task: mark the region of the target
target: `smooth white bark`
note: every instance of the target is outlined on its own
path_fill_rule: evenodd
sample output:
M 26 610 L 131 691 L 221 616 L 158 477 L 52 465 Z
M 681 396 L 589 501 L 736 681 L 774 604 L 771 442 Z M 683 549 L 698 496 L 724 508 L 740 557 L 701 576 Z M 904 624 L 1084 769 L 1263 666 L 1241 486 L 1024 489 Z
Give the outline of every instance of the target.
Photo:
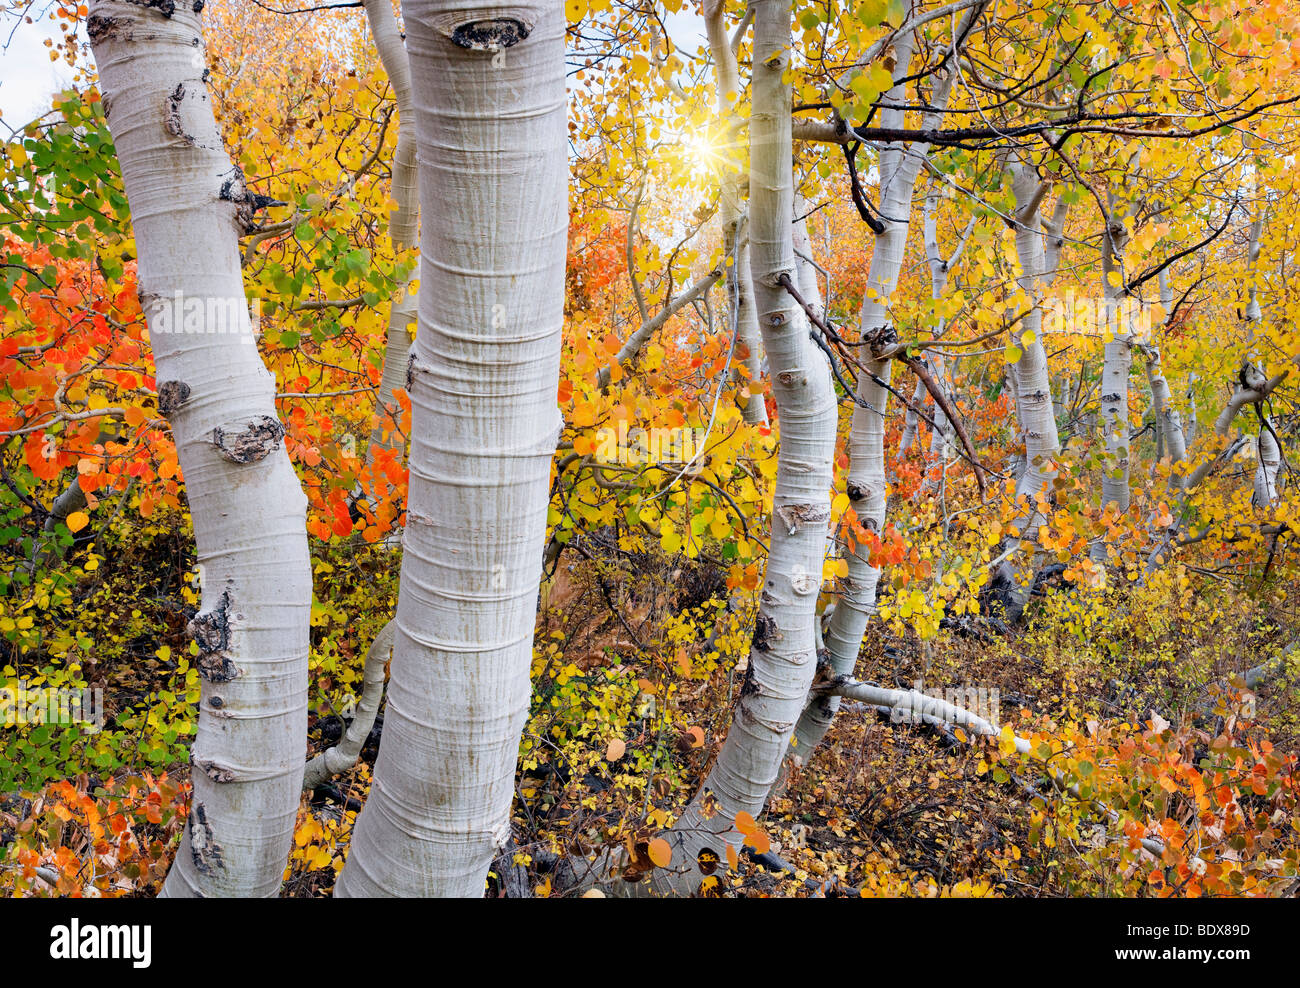
M 751 424 L 767 423 L 767 413 L 762 391 L 762 343 L 754 308 L 748 241 L 742 230 L 746 216 L 741 193 L 742 170 L 726 155 L 721 178 L 718 216 L 722 230 L 724 263 L 728 264 L 726 285 L 730 311 L 735 321 L 738 340 L 745 350 L 743 363 L 748 373 L 750 394 L 742 410 L 744 420 Z M 744 25 L 738 29 L 735 42 L 728 38 L 725 20 L 726 0 L 705 0 L 701 7 L 714 70 L 717 121 L 729 144 L 731 135 L 738 133 L 743 125 L 739 110 L 742 93 L 736 51 Z
M 353 717 L 338 744 L 323 751 L 309 761 L 304 769 L 303 790 L 310 790 L 320 786 L 329 779 L 350 769 L 359 761 L 362 749 L 374 725 L 382 700 L 386 678 L 385 669 L 391 658 L 396 629 L 396 623 L 390 620 L 378 633 L 367 652 L 363 669 L 363 689 Z
M 355 827 L 349 858 L 335 889 L 338 896 L 481 896 L 490 861 L 509 838 L 515 764 L 530 693 L 529 674 L 550 466 L 561 423 L 556 403 L 563 311 L 567 221 L 566 109 L 563 11 L 550 2 L 481 5 L 442 0 L 414 0 L 404 7 L 413 88 L 423 216 L 419 324 L 408 380 L 413 409 L 410 488 L 395 642 L 384 734 L 371 792 Z
M 946 290 L 949 278 L 975 228 L 976 219 L 972 218 L 962 232 L 952 253 L 945 258 L 940 252 L 936 216 L 939 199 L 939 187 L 936 182 L 931 188 L 926 198 L 923 215 L 924 244 L 931 275 L 932 300 L 939 301 Z M 955 427 L 936 403 L 934 411 L 935 427 L 932 431 L 929 452 L 926 462 L 927 472 L 921 490 L 930 493 L 938 488 L 942 477 L 946 477 L 951 451 L 955 444 Z M 952 404 L 956 406 L 956 397 L 947 376 L 946 360 L 941 349 L 928 357 L 933 378 L 947 393 Z M 940 317 L 933 333 L 934 339 L 941 339 L 946 331 L 946 321 Z M 940 473 L 935 478 L 929 475 L 929 467 L 936 462 L 940 465 Z M 916 419 L 915 415 L 909 411 L 909 419 Z
M 1125 199 L 1111 194 L 1108 203 L 1109 211 L 1102 237 L 1102 290 L 1106 320 L 1101 384 L 1100 415 L 1104 453 L 1102 468 L 1102 507 L 1122 514 L 1128 510 L 1131 498 L 1130 467 L 1129 382 L 1132 364 L 1132 336 L 1124 315 L 1123 268 L 1122 255 L 1129 238 L 1128 226 L 1125 221 L 1127 206 Z M 1108 542 L 1102 539 L 1093 543 L 1090 555 L 1094 562 L 1104 564 L 1109 550 Z
M 797 271 L 796 283 L 801 296 L 819 317 L 824 316 L 825 310 L 818 271 L 815 260 L 815 253 L 807 226 L 807 217 L 810 208 L 806 199 L 799 193 L 794 196 L 792 241 Z
M 1258 426 L 1256 446 L 1257 463 L 1253 481 L 1252 503 L 1257 507 L 1272 508 L 1281 499 L 1278 486 L 1281 455 L 1273 424 L 1264 409 L 1264 402 L 1256 403 Z M 1259 300 L 1258 286 L 1255 281 L 1264 222 L 1262 206 L 1250 227 L 1247 252 L 1247 269 L 1250 282 L 1249 295 L 1245 318 L 1247 325 L 1247 339 L 1252 359 L 1256 359 L 1255 346 L 1255 330 L 1263 316 Z
M 1038 212 L 1043 190 L 1034 168 L 1014 152 L 1008 161 L 1016 202 L 1016 248 L 1021 270 L 1017 282 L 1032 306 L 1013 334 L 1022 353 L 1010 371 L 1014 371 L 1019 419 L 1025 446 L 1025 465 L 1017 483 L 1016 496 L 1027 501 L 1010 525 L 1014 532 L 1007 540 L 1007 549 L 1011 551 L 1004 574 L 1009 580 L 1010 617 L 1018 617 L 1031 593 L 1033 566 L 1014 559 L 1020 546 L 1029 545 L 1031 555 L 1043 517 L 1037 506 L 1038 498 L 1048 496 L 1055 477 L 1059 443 L 1042 330 L 1042 275 L 1046 267 L 1044 237 L 1039 228 Z M 1025 333 L 1033 342 L 1023 343 Z
M 827 535 L 837 408 L 827 361 L 809 338 L 807 319 L 778 280 L 797 276 L 792 240 L 793 186 L 790 127 L 791 89 L 783 77 L 790 60 L 790 0 L 754 0 L 754 70 L 752 87 L 750 209 L 752 277 L 759 325 L 762 332 L 779 416 L 780 440 L 770 549 L 749 662 L 726 741 L 710 774 L 671 832 L 671 866 L 654 870 L 651 884 L 658 893 L 691 894 L 702 880 L 699 853 L 707 848 L 725 862 L 725 844 L 738 848 L 744 837 L 733 825 L 739 811 L 759 815 L 776 778 L 795 723 L 805 703 L 816 664 L 813 625 Z
M 906 460 L 907 453 L 918 443 L 920 416 L 917 411 L 925 405 L 928 393 L 923 381 L 918 379 L 914 387 L 910 406 L 906 411 L 903 429 L 900 436 L 896 460 L 900 462 Z M 934 421 L 938 424 L 942 415 L 941 411 L 936 410 Z
M 1173 402 L 1171 390 L 1164 374 L 1160 349 L 1155 346 L 1144 346 L 1139 350 L 1146 363 L 1146 371 L 1152 394 L 1153 411 L 1157 421 L 1164 452 L 1172 464 L 1183 463 L 1187 457 L 1186 439 L 1181 417 Z
M 117 0 L 94 0 L 87 23 L 130 210 L 136 245 L 141 302 L 150 328 L 160 410 L 171 424 L 193 523 L 202 583 L 201 609 L 189 625 L 199 649 L 196 665 L 202 677 L 198 729 L 191 753 L 194 791 L 184 837 L 161 893 L 165 896 L 274 896 L 280 888 L 298 807 L 306 738 L 308 643 L 311 579 L 305 527 L 306 500 L 281 442 L 284 433 L 274 406 L 275 382 L 258 353 L 242 281 L 238 237 L 252 221 L 253 205 L 241 173 L 226 154 L 206 87 L 201 15 L 187 3 L 170 11 Z
M 416 244 L 419 220 L 419 197 L 414 114 L 409 60 L 390 0 L 364 0 L 365 13 L 381 61 L 393 89 L 398 108 L 398 137 L 392 164 L 392 195 L 395 204 L 389 220 L 389 233 L 395 253 L 400 255 Z M 386 332 L 384 359 L 376 406 L 377 410 L 367 449 L 366 464 L 373 467 L 376 452 L 382 449 L 403 449 L 406 441 L 392 425 L 401 418 L 395 392 L 405 387 L 413 331 L 417 315 L 417 300 L 412 290 L 415 277 L 414 273 L 400 285 L 391 304 Z
M 1257 465 L 1254 478 L 1253 503 L 1258 507 L 1270 508 L 1276 506 L 1280 499 L 1279 482 L 1279 472 L 1281 464 L 1281 455 L 1279 446 L 1274 435 L 1274 426 L 1270 418 L 1265 416 L 1260 426 L 1257 443 Z
M 893 360 L 891 354 L 876 360 L 876 349 L 897 342 L 889 306 L 902 266 L 908 236 L 915 185 L 930 148 L 920 143 L 912 145 L 885 145 L 879 156 L 881 231 L 876 237 L 860 314 L 860 338 L 877 342 L 859 350 L 869 375 L 860 373 L 848 444 L 850 461 L 845 491 L 862 527 L 877 532 L 883 530 L 887 498 L 884 439 L 886 407 Z M 880 570 L 870 565 L 868 548 L 860 545 L 842 554 L 849 567 L 825 637 L 833 673 L 838 676 L 852 675 L 870 617 L 875 613 Z M 826 732 L 839 703 L 836 698 L 812 698 L 797 728 L 791 756 L 806 760 Z M 923 116 L 922 127 L 938 126 L 955 80 L 955 57 L 933 74 L 929 103 L 934 109 Z M 912 61 L 914 37 L 909 32 L 895 38 L 895 79 L 907 79 Z M 894 107 L 907 103 L 906 82 L 891 87 L 883 99 Z M 971 22 L 986 6 L 978 2 L 964 12 L 955 30 L 960 37 Z M 902 127 L 905 112 L 898 109 L 881 110 L 881 126 Z

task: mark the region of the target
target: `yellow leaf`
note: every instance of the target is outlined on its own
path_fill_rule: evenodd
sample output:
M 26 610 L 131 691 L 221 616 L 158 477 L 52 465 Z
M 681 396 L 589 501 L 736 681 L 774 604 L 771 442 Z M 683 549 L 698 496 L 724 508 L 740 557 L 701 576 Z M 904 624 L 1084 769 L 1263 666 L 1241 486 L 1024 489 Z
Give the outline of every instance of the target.
M 89 516 L 84 512 L 76 511 L 71 513 L 66 517 L 65 522 L 69 530 L 74 533 L 79 532 L 89 524 Z

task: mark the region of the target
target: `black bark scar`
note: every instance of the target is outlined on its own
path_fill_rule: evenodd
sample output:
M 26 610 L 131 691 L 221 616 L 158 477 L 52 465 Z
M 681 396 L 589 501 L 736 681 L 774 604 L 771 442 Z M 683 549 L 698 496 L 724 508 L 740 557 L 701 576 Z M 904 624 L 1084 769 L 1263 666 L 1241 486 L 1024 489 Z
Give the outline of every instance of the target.
M 284 435 L 284 428 L 278 420 L 269 416 L 260 416 L 241 430 L 234 433 L 218 427 L 214 428 L 210 438 L 222 457 L 234 463 L 249 464 L 262 460 L 277 448 Z
M 186 382 L 173 380 L 162 382 L 158 388 L 158 410 L 163 415 L 169 417 L 178 410 L 189 398 L 191 394 L 191 388 Z
M 213 829 L 207 818 L 206 809 L 203 803 L 196 801 L 190 816 L 190 853 L 195 868 L 203 875 L 211 877 L 224 868 L 223 847 L 214 840 Z
M 767 615 L 760 613 L 756 619 L 753 640 L 753 648 L 762 652 L 769 651 L 772 641 L 779 640 L 781 636 L 774 621 Z
M 230 590 L 225 589 L 215 607 L 210 611 L 198 614 L 188 623 L 187 629 L 199 648 L 199 654 L 196 665 L 201 676 L 213 683 L 227 682 L 239 676 L 239 670 L 229 656 L 230 638 L 230 612 L 232 601 Z
M 497 18 L 470 22 L 459 26 L 452 31 L 451 40 L 460 47 L 472 50 L 493 52 L 512 47 L 528 37 L 530 30 L 522 21 L 515 18 Z

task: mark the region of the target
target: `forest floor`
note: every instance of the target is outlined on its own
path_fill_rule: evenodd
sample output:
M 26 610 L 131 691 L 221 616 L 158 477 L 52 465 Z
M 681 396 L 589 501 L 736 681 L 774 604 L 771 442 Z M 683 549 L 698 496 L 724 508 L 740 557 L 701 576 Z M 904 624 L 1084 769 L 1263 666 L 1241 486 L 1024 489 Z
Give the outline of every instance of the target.
M 1300 668 L 1293 662 L 1264 686 L 1245 717 L 1231 675 L 1279 652 L 1298 626 L 1284 596 L 1246 598 L 1233 589 L 1197 593 L 1171 580 L 1153 587 L 1082 594 L 1070 586 L 1042 588 L 1020 628 L 969 619 L 926 641 L 880 622 L 864 643 L 857 678 L 887 687 L 953 690 L 994 708 L 995 719 L 1052 750 L 1045 762 L 1012 755 L 1007 740 L 916 724 L 847 701 L 823 743 L 772 797 L 758 824 L 773 857 L 741 858 L 709 891 L 729 895 L 1042 896 L 1164 894 L 1283 894 L 1293 892 L 1300 833 L 1294 766 L 1300 746 Z M 506 874 L 532 895 L 562 894 L 554 862 L 621 843 L 633 853 L 668 827 L 705 775 L 721 747 L 750 643 L 755 593 L 728 584 L 721 561 L 670 559 L 589 536 L 566 552 L 543 590 L 535 647 L 533 706 L 523 738 L 514 817 L 516 848 L 495 863 L 489 894 L 501 894 Z M 161 531 L 151 539 L 124 545 L 78 593 L 87 634 L 104 634 L 117 644 L 86 664 L 84 678 L 107 689 L 112 716 L 101 735 L 61 747 L 38 735 L 6 734 L 9 770 L 29 773 L 0 786 L 0 852 L 21 865 L 59 868 L 58 890 L 4 866 L 0 877 L 13 894 L 74 894 L 91 873 L 100 894 L 152 895 L 167 867 L 184 819 L 195 678 L 184 657 L 186 622 L 198 602 L 185 573 L 191 562 L 178 535 Z M 397 569 L 381 547 L 318 548 L 316 562 L 309 756 L 337 738 L 369 638 L 392 614 Z M 284 896 L 327 896 L 345 857 L 350 828 L 365 797 L 382 729 L 382 715 L 356 769 L 303 798 Z M 106 864 L 96 850 L 95 827 L 118 820 L 137 839 L 139 854 Z M 1156 833 L 1168 845 L 1165 861 L 1142 860 L 1138 839 Z M 1090 788 L 1083 798 L 1052 789 L 1050 773 Z M 141 595 L 137 573 L 147 563 L 154 579 Z M 1097 800 L 1128 812 L 1108 821 Z M 29 660 L 19 671 L 39 676 L 41 663 Z M 772 873 L 777 857 L 794 871 Z

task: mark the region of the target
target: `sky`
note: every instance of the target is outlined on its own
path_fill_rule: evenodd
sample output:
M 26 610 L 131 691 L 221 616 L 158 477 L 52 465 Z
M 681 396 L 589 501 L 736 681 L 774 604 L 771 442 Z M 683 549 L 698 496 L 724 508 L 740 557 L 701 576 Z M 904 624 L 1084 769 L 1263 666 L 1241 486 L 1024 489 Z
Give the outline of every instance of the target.
M 16 15 L 9 12 L 0 15 L 0 119 L 11 128 L 19 128 L 49 108 L 52 95 L 70 83 L 73 73 L 64 61 L 51 62 L 44 40 L 48 38 L 58 41 L 62 34 L 57 21 L 37 16 L 55 9 L 54 0 L 36 0 L 27 8 L 35 23 L 16 23 Z

